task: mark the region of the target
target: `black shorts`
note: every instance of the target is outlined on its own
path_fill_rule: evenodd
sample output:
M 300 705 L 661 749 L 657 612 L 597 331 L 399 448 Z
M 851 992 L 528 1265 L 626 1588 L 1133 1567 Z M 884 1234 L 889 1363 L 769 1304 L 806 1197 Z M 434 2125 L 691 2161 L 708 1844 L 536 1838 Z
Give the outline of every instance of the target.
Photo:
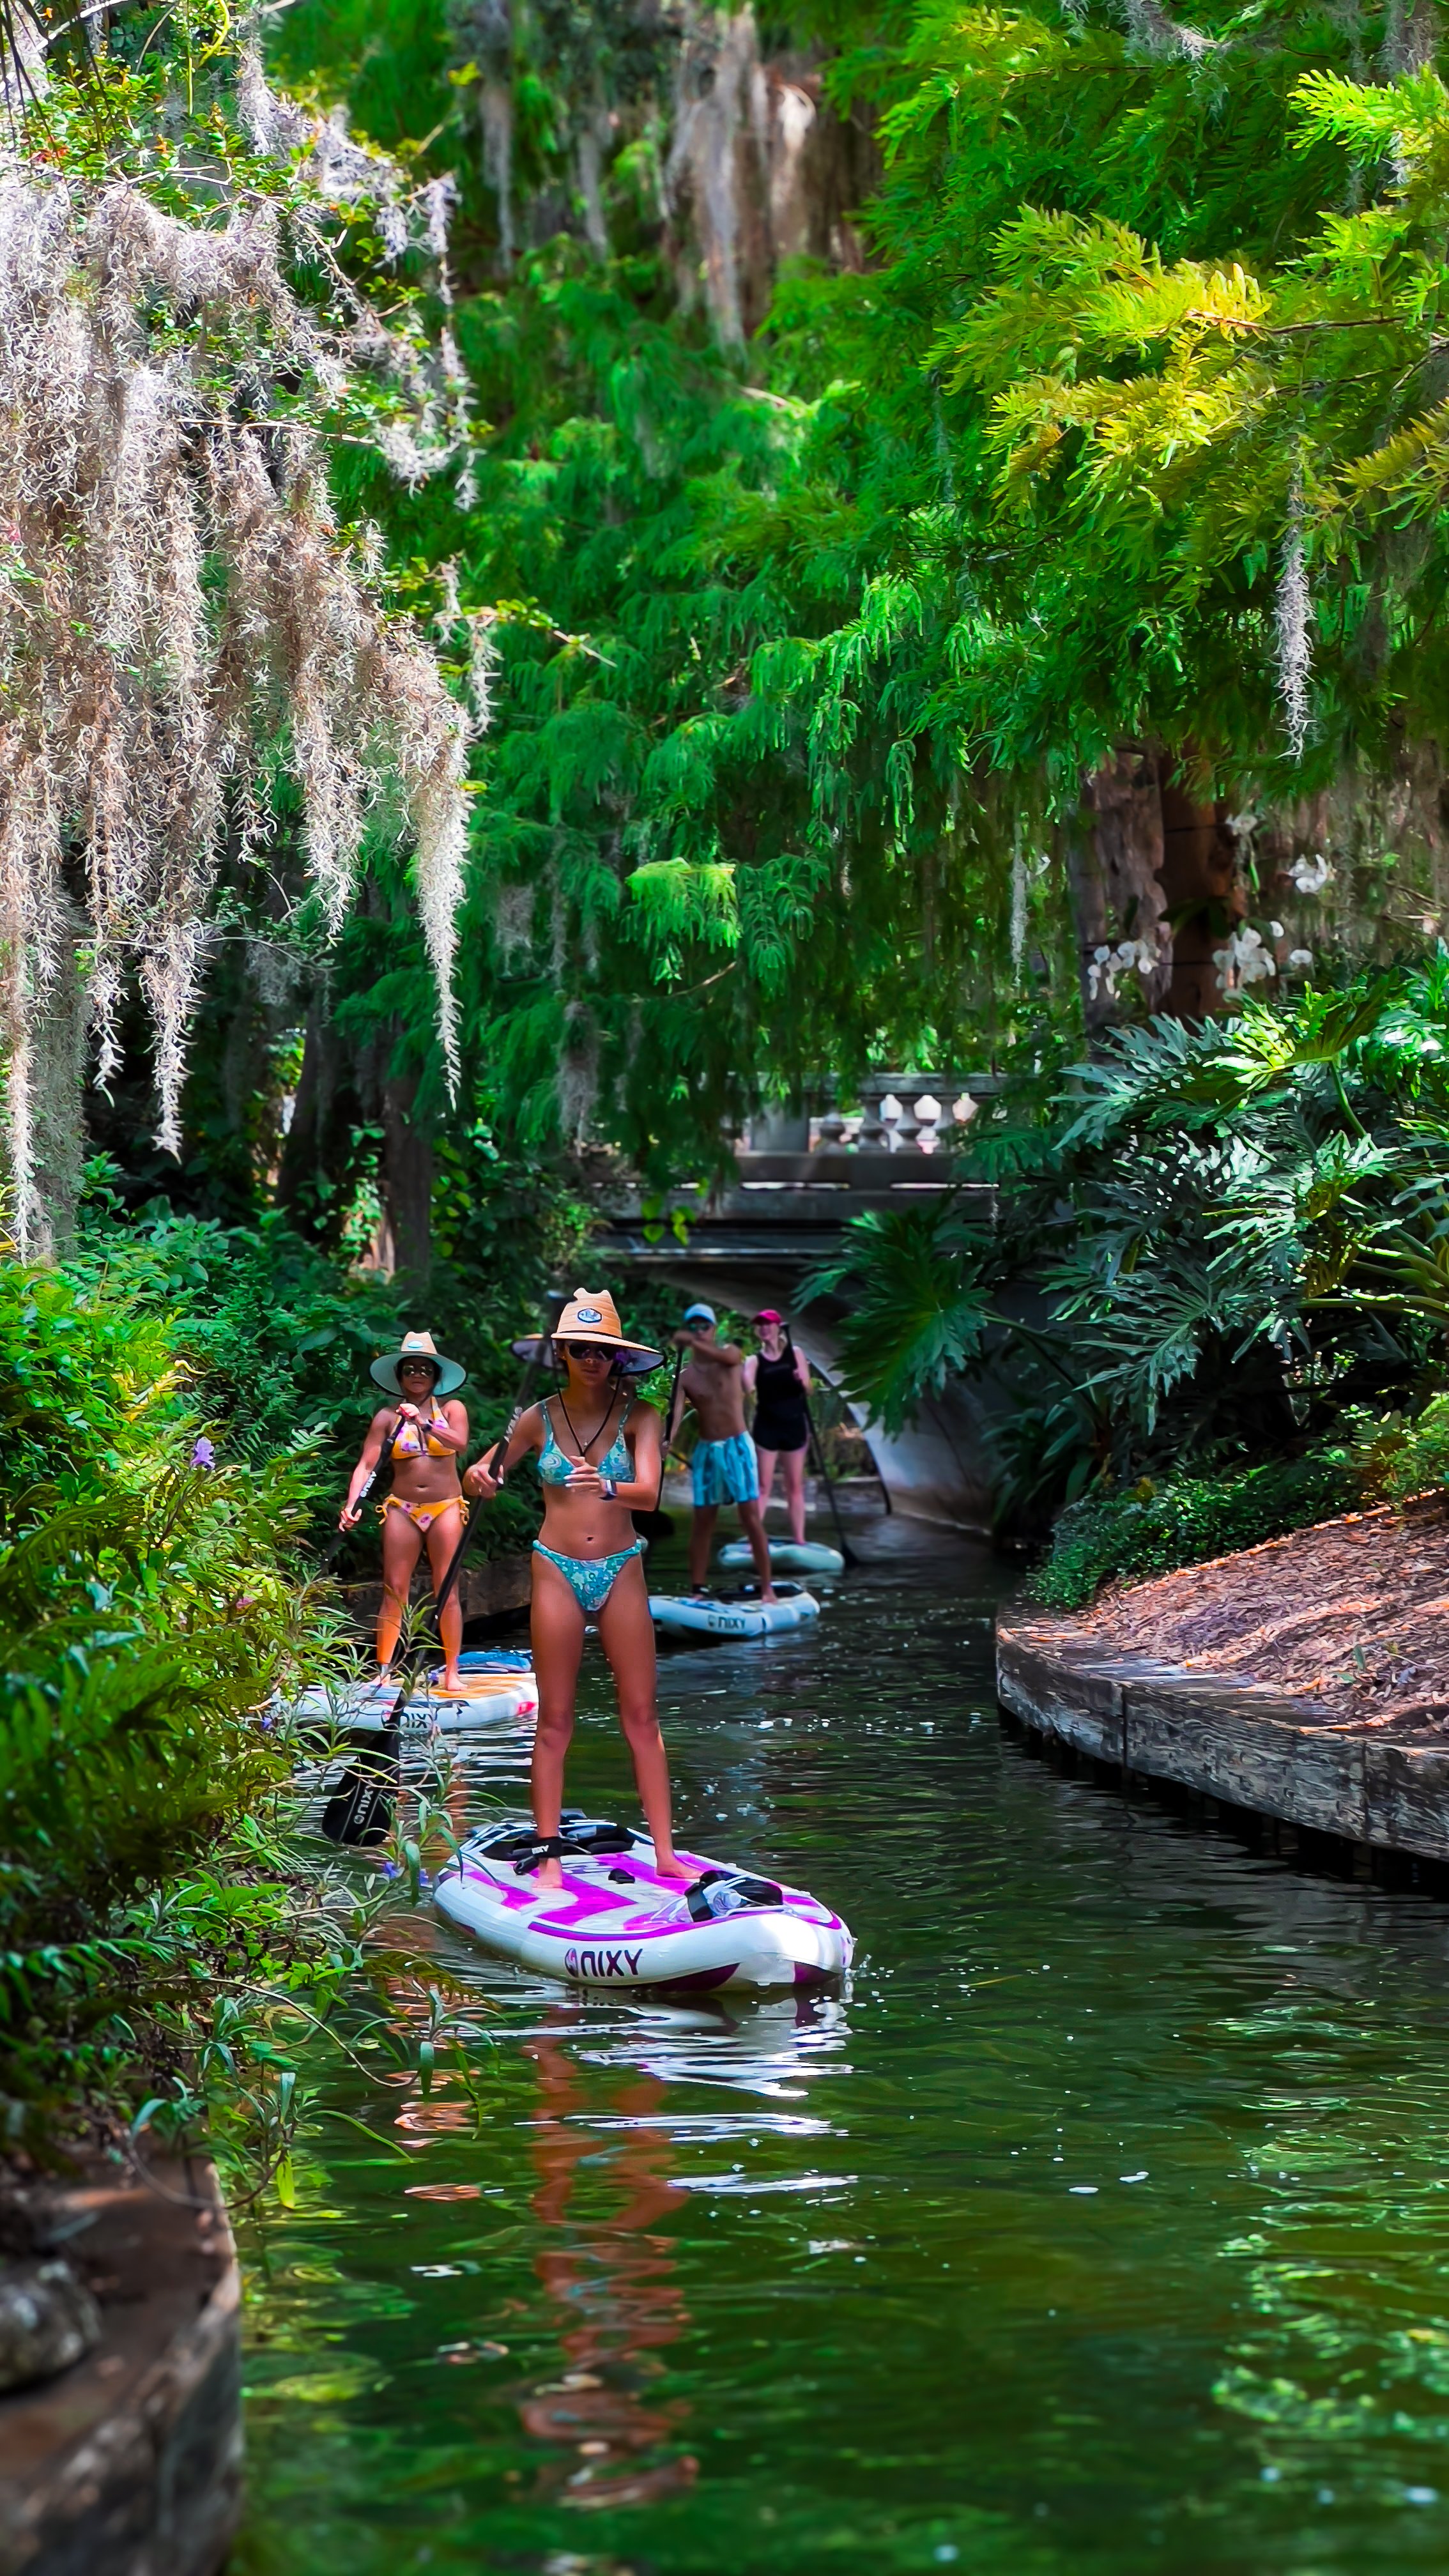
M 757 1412 L 753 1427 L 753 1436 L 756 1447 L 777 1454 L 798 1452 L 808 1447 L 808 1428 L 804 1421 L 794 1415 L 773 1415 Z

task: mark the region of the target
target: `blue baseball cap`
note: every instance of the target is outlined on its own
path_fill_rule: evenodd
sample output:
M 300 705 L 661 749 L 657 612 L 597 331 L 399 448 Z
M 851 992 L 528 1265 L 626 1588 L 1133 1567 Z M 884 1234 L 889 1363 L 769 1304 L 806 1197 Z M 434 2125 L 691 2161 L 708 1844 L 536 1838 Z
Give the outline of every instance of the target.
M 717 1318 L 715 1312 L 707 1303 L 696 1303 L 685 1309 L 683 1320 L 686 1325 L 699 1320 L 711 1326 L 717 1325 Z

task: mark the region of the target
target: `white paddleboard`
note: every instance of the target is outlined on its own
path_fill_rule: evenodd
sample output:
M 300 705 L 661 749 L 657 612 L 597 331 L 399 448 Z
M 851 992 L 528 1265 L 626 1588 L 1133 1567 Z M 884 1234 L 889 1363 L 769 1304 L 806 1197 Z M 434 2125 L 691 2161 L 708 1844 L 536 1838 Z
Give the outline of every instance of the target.
M 524 1817 L 504 1820 L 471 1837 L 439 1874 L 433 1889 L 435 1904 L 450 1923 L 535 1970 L 583 1986 L 706 1991 L 732 1987 L 815 1986 L 842 1975 L 852 1959 L 853 1939 L 841 1919 L 807 1892 L 689 1853 L 678 1855 L 694 1873 L 693 1885 L 660 1879 L 646 1834 L 569 1812 L 564 1824 L 563 1887 L 542 1890 L 527 1863 L 535 1846 L 534 1828 Z
M 838 1574 L 844 1571 L 844 1557 L 838 1549 L 822 1543 L 771 1538 L 769 1545 L 769 1559 L 771 1567 L 793 1572 Z M 754 1561 L 749 1541 L 741 1539 L 728 1542 L 719 1551 L 717 1561 L 721 1567 L 734 1570 L 751 1568 Z
M 436 1728 L 446 1732 L 465 1732 L 537 1714 L 538 1690 L 529 1652 L 518 1650 L 483 1650 L 465 1653 L 459 1658 L 462 1691 L 444 1692 L 441 1665 L 431 1670 L 398 1707 L 399 1681 L 379 1678 L 335 1692 L 314 1689 L 293 1702 L 294 1715 L 338 1734 L 376 1734 L 395 1724 L 406 1736 Z
M 758 1638 L 795 1629 L 820 1615 L 820 1604 L 801 1586 L 789 1582 L 779 1586 L 776 1600 L 769 1603 L 743 1595 L 730 1598 L 695 1596 L 650 1595 L 649 1606 L 654 1623 L 664 1632 L 720 1638 Z

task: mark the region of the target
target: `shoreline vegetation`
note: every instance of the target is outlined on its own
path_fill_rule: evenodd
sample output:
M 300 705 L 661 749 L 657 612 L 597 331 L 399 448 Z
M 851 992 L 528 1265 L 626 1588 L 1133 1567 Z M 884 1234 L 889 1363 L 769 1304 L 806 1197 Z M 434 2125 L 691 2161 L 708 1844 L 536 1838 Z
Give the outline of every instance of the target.
M 1112 1585 L 1070 1623 L 1069 1633 L 1110 1653 L 1153 1656 L 1210 1679 L 1270 1686 L 1342 1726 L 1367 1726 L 1382 1732 L 1449 1735 L 1449 1578 L 1445 1578 L 1449 1504 L 1437 1493 L 1408 1506 L 1349 1513 L 1147 1581 Z
M 670 1193 L 719 1181 L 749 1119 L 842 1112 L 886 1065 L 977 1088 L 951 1188 L 850 1226 L 839 1255 L 772 1293 L 829 1299 L 849 1396 L 892 1431 L 959 1379 L 982 1392 L 1002 1546 L 1032 1554 L 1035 1603 L 1096 1640 L 1175 1636 L 1186 1669 L 1310 1694 L 1360 1729 L 1439 1725 L 1432 1498 L 1449 1492 L 1449 851 L 1443 771 L 1446 422 L 1432 405 L 1449 175 L 1449 85 L 1388 23 L 1371 62 L 1347 17 L 1205 0 L 1192 25 L 1094 0 L 1035 16 L 843 3 L 835 12 L 302 0 L 273 13 L 265 63 L 216 5 L 102 11 L 93 41 L 18 0 L 0 10 L 8 153 L 0 189 L 0 857 L 0 1019 L 7 1240 L 0 1250 L 0 2217 L 76 2149 L 213 2152 L 239 2205 L 296 2192 L 297 2028 L 346 2036 L 397 1889 L 417 1895 L 423 1831 L 368 1882 L 307 1841 L 282 1702 L 354 1657 L 339 1587 L 376 1571 L 374 1527 L 320 1568 L 372 1403 L 366 1362 L 414 1325 L 465 1360 L 474 1433 L 500 1429 L 550 1290 L 596 1273 L 597 1219 L 624 1175 L 662 1242 Z M 481 1518 L 478 1563 L 527 1550 L 539 1515 L 525 1478 Z M 630 1323 L 662 1341 L 677 1318 L 666 1287 L 634 1281 Z M 452 2044 L 442 1988 L 402 2016 L 420 2050 Z M 1308 1626 L 1266 1633 L 1285 1567 Z
M 225 1228 L 156 1206 L 127 1221 L 97 1170 L 70 1257 L 47 1268 L 0 1256 L 0 1643 L 7 1722 L 0 1732 L 0 2029 L 3 2033 L 3 2160 L 18 2207 L 35 2178 L 98 2146 L 141 2162 L 153 2145 L 215 2154 L 236 2197 L 291 2190 L 291 2145 L 299 2110 L 287 2033 L 328 2017 L 376 1942 L 387 1882 L 351 1874 L 299 1829 L 305 1805 L 284 1706 L 309 1684 L 340 1686 L 361 1655 L 334 1575 L 318 1574 L 340 1491 L 338 1463 L 373 1408 L 364 1362 L 399 1335 L 400 1295 L 388 1281 L 349 1274 L 279 1224 Z M 513 1359 L 475 1313 L 461 1340 L 493 1411 Z M 528 1545 L 537 1515 L 525 1494 L 507 1498 L 479 1546 L 480 1563 Z
M 1407 1507 L 1348 1514 L 1221 1558 L 1104 1592 L 1089 1611 L 1067 1616 L 1018 1596 L 996 1618 L 997 1692 L 1008 1717 L 1121 1782 L 1189 1792 L 1198 1819 L 1235 1821 L 1281 1855 L 1340 1872 L 1378 1854 L 1400 1883 L 1449 1893 L 1449 1603 L 1444 1584 L 1445 1501 L 1439 1494 Z
M 74 1270 L 0 1261 L 0 1371 L 5 1387 L 0 1463 L 0 1633 L 8 1721 L 0 1737 L 0 1934 L 6 2152 L 21 2175 L 63 2166 L 71 2148 L 208 2132 L 213 2149 L 287 2189 L 291 2102 L 276 2038 L 290 2010 L 318 2013 L 357 1964 L 364 1918 L 352 1893 L 300 1858 L 290 1841 L 292 1746 L 267 1712 L 272 1691 L 338 1670 L 341 1619 L 309 1581 L 301 1548 L 320 1489 L 316 1447 L 224 1436 L 221 1413 L 256 1392 L 178 1325 L 156 1246 L 118 1237 L 86 1243 Z

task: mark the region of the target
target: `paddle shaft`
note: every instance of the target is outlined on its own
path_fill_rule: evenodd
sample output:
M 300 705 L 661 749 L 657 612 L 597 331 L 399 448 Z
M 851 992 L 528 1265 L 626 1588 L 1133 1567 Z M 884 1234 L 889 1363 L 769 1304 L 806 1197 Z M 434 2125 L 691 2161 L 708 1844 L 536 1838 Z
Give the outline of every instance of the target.
M 802 1386 L 802 1396 L 812 1452 L 817 1474 L 824 1485 L 840 1551 L 847 1568 L 857 1567 L 861 1561 L 846 1539 L 832 1482 L 827 1472 L 818 1432 L 808 1393 Z M 786 1339 L 793 1358 L 795 1347 L 787 1330 Z
M 812 1409 L 807 1398 L 805 1407 L 807 1423 L 817 1474 L 824 1485 L 841 1555 L 848 1569 L 856 1567 L 861 1561 L 846 1538 L 833 1485 L 827 1470 Z
M 651 1510 L 631 1510 L 631 1518 L 637 1533 L 648 1542 L 672 1535 L 673 1519 L 662 1510 L 662 1495 L 667 1465 L 669 1433 L 684 1356 L 683 1349 L 677 1351 L 673 1375 L 663 1414 L 660 1466 L 655 1505 Z
M 367 1502 L 372 1499 L 384 1477 L 390 1481 L 392 1469 L 392 1447 L 402 1419 L 400 1412 L 394 1416 L 384 1438 L 380 1456 L 358 1493 L 352 1509 L 360 1515 Z M 321 1559 L 319 1571 L 329 1571 L 351 1531 L 338 1529 Z
M 535 1353 L 526 1364 L 508 1424 L 492 1450 L 487 1463 L 488 1476 L 496 1482 L 500 1462 L 510 1439 L 529 1403 L 543 1364 L 543 1353 L 551 1347 L 553 1330 L 559 1320 L 556 1313 L 540 1338 Z M 465 1519 L 458 1543 L 435 1598 L 435 1614 L 439 1621 L 456 1583 L 480 1513 L 476 1510 Z M 560 1301 L 558 1313 L 564 1309 L 565 1299 Z
M 385 1840 L 391 1828 L 391 1801 L 399 1786 L 398 1731 L 408 1690 L 405 1681 L 398 1686 L 379 1738 L 363 1746 L 325 1806 L 320 1828 L 327 1838 L 346 1848 L 373 1846 Z M 403 1418 L 399 1409 L 387 1429 L 378 1461 L 360 1489 L 351 1508 L 359 1515 L 384 1481 L 391 1482 L 393 1445 Z M 339 1530 L 322 1559 L 323 1569 L 330 1567 L 349 1532 Z

